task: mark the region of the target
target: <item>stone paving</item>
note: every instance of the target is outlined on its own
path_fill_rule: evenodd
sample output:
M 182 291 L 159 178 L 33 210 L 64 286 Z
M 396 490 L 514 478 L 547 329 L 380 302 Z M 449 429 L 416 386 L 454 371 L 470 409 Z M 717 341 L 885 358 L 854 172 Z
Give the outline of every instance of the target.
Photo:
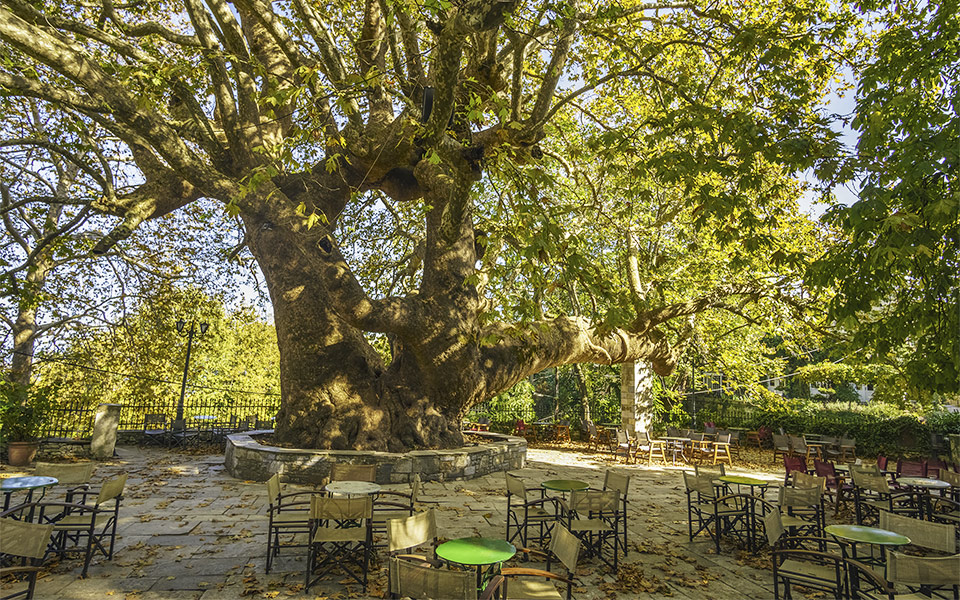
M 386 582 L 384 565 L 377 562 L 366 594 L 356 585 L 345 585 L 334 575 L 303 593 L 303 557 L 289 550 L 278 558 L 270 575 L 265 574 L 266 488 L 263 483 L 235 480 L 225 474 L 222 455 L 189 455 L 154 449 L 119 447 L 118 458 L 99 464 L 93 481 L 126 471 L 129 477 L 119 523 L 115 559 L 95 558 L 86 579 L 79 579 L 82 561 L 70 558 L 45 570 L 38 583 L 36 598 L 74 600 L 116 598 L 129 600 L 271 598 L 292 597 L 329 600 L 382 597 Z M 530 449 L 526 468 L 515 472 L 533 488 L 546 479 L 579 479 L 600 488 L 606 468 L 632 474 L 628 536 L 630 551 L 618 576 L 598 561 L 581 561 L 574 596 L 579 600 L 627 598 L 733 599 L 773 597 L 766 561 L 726 545 L 718 556 L 705 536 L 690 544 L 687 538 L 686 508 L 680 467 L 624 465 L 592 455 L 560 450 Z M 500 473 L 472 480 L 425 483 L 420 508 L 437 508 L 440 536 L 450 538 L 474 535 L 503 537 L 505 518 L 505 483 Z M 734 468 L 734 472 L 777 481 L 777 473 Z M 3 466 L 0 477 L 17 473 Z M 409 489 L 404 485 L 391 485 L 384 489 Z M 284 486 L 287 491 L 307 488 Z

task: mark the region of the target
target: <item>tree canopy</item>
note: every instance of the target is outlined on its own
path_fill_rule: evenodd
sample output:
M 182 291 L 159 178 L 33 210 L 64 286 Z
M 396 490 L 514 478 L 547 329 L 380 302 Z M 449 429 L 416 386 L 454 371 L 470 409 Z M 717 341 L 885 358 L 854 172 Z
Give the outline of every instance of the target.
M 101 253 L 126 243 L 135 229 L 205 198 L 243 221 L 246 243 L 264 273 L 277 325 L 283 399 L 276 435 L 302 445 L 384 449 L 459 443 L 459 419 L 469 407 L 546 368 L 565 364 L 649 361 L 660 375 L 674 370 L 678 350 L 696 336 L 697 315 L 713 308 L 725 312 L 729 329 L 751 321 L 780 322 L 808 301 L 798 284 L 803 263 L 818 244 L 813 228 L 795 215 L 795 173 L 837 153 L 838 141 L 818 109 L 858 20 L 846 7 L 826 0 L 591 4 L 575 1 L 527 3 L 510 0 L 344 0 L 330 3 L 192 0 L 127 4 L 11 0 L 0 7 L 0 95 L 31 99 L 77 116 L 76 123 L 108 133 L 131 163 L 124 185 L 107 186 L 85 206 L 120 220 L 93 248 Z

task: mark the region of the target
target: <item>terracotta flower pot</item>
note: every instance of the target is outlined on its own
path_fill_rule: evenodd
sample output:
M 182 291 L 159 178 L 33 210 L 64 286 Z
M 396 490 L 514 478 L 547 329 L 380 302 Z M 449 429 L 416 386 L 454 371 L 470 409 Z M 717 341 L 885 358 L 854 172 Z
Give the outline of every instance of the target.
M 34 461 L 39 447 L 39 442 L 8 442 L 7 446 L 8 454 L 8 464 L 11 466 L 27 466 Z

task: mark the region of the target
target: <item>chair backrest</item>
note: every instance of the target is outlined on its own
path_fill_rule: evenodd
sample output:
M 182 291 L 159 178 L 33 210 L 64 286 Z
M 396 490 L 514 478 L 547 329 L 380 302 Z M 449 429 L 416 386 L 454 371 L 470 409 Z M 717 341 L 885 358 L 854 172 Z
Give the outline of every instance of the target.
M 435 541 L 437 536 L 436 514 L 434 508 L 405 518 L 387 520 L 388 550 L 390 552 L 414 547 Z
M 92 462 L 66 463 L 57 463 L 37 462 L 34 475 L 54 477 L 58 479 L 58 483 L 64 485 L 78 485 L 90 482 L 96 464 Z
M 822 492 L 819 486 L 798 488 L 785 487 L 780 485 L 780 504 L 781 508 L 807 508 L 820 506 Z
M 267 480 L 268 500 L 269 504 L 272 506 L 281 492 L 281 489 L 279 473 L 276 473 Z
M 890 494 L 890 489 L 886 478 L 855 471 L 851 471 L 853 480 L 855 486 L 873 492 L 881 494 Z
M 737 430 L 734 430 L 729 432 L 730 438 L 730 443 L 735 444 L 739 442 L 741 434 L 741 432 Z
M 721 463 L 717 465 L 703 465 L 695 464 L 694 466 L 696 477 L 709 477 L 713 479 L 720 477 L 725 476 L 725 465 Z
M 881 476 L 880 467 L 877 465 L 850 464 L 849 467 L 851 475 L 855 479 L 856 474 L 862 474 L 879 477 Z
M 165 426 L 167 421 L 166 416 L 162 414 L 144 414 L 144 430 L 149 429 L 153 426 L 159 425 L 161 428 Z
M 667 437 L 680 437 L 680 432 L 677 428 L 673 427 L 667 427 L 666 430 L 667 433 Z
M 777 542 L 784 533 L 781 516 L 779 511 L 773 510 L 768 512 L 762 518 L 764 524 L 765 534 L 771 547 L 775 546 Z
M 721 443 L 729 444 L 731 441 L 731 434 L 727 433 L 728 434 L 717 434 L 716 438 L 716 442 Z
M 878 455 L 876 465 L 879 470 L 886 470 L 888 463 L 888 457 L 882 455 Z
M 526 486 L 520 478 L 505 472 L 506 487 L 509 495 L 515 495 L 526 501 Z
M 585 490 L 581 491 L 572 491 L 570 498 L 570 508 L 575 511 L 583 518 L 587 513 L 602 512 L 613 512 L 617 511 L 620 505 L 620 493 L 615 490 Z
M 594 423 L 590 421 L 587 421 L 587 427 L 590 437 L 594 437 L 598 436 L 598 432 L 596 427 Z
M 121 497 L 128 477 L 126 473 L 121 474 L 109 479 L 102 484 L 96 503 L 98 506 L 104 503 Z
M 186 428 L 186 419 L 174 419 L 171 423 L 171 429 L 174 431 L 184 431 Z
M 893 583 L 900 583 L 910 585 L 929 585 L 933 586 L 944 585 L 957 586 L 960 581 L 960 555 L 945 557 L 915 557 L 891 551 L 887 553 L 886 574 L 886 579 Z
M 638 432 L 638 438 L 641 443 L 645 445 L 649 445 L 653 439 L 649 432 L 645 430 L 641 430 L 643 431 Z
M 856 438 L 852 437 L 841 436 L 841 442 L 840 440 L 841 445 L 846 446 L 855 447 L 856 443 Z
M 11 518 L 1 518 L 0 523 L 0 540 L 2 540 L 2 553 L 10 555 L 34 559 L 41 559 L 44 555 L 53 531 L 53 524 L 35 524 Z
M 957 544 L 955 527 L 951 525 L 922 520 L 916 518 L 895 514 L 888 511 L 880 511 L 879 528 L 905 535 L 910 539 L 913 545 L 946 553 L 952 554 L 957 552 Z
M 698 492 L 701 496 L 705 496 L 709 498 L 716 498 L 716 488 L 713 483 L 713 477 L 708 475 L 706 476 L 700 476 L 684 471 L 683 474 L 685 486 L 688 492 Z
M 926 477 L 927 471 L 925 461 L 921 461 L 898 459 L 896 471 L 897 476 L 905 476 Z
M 939 479 L 949 483 L 954 487 L 960 487 L 960 473 L 955 472 L 944 468 L 939 469 Z
M 375 482 L 377 465 L 348 464 L 346 463 L 334 463 L 331 468 L 331 481 L 345 481 L 343 480 L 356 481 Z
M 417 599 L 428 599 L 451 598 L 473 600 L 477 598 L 476 575 L 468 571 L 458 571 L 436 568 L 429 565 L 397 557 L 391 557 L 389 567 L 390 590 L 399 597 L 407 597 Z
M 814 461 L 814 467 L 817 474 L 821 477 L 831 479 L 835 479 L 837 475 L 835 467 L 833 463 L 821 461 L 815 458 Z
M 310 518 L 318 520 L 351 520 L 370 519 L 372 515 L 372 496 L 332 497 L 315 494 L 311 496 Z
M 629 444 L 629 439 L 627 431 L 624 429 L 617 429 L 617 440 L 618 444 L 624 445 L 625 444 Z
M 826 491 L 827 479 L 823 477 L 813 476 L 800 471 L 794 471 L 791 475 L 793 479 L 793 484 L 795 488 L 819 488 L 821 496 Z
M 422 483 L 421 478 L 419 473 L 415 473 L 412 477 L 411 482 L 411 486 L 410 499 L 411 505 L 416 504 L 418 496 L 419 495 Z
M 806 452 L 808 447 L 804 438 L 800 436 L 794 436 L 790 435 L 792 436 L 788 436 L 789 442 L 791 446 L 795 452 Z
M 787 478 L 792 474 L 790 473 L 797 471 L 806 472 L 806 462 L 804 457 L 795 455 L 792 456 L 788 455 L 784 455 L 783 458 L 784 465 Z
M 605 473 L 603 488 L 605 490 L 611 489 L 620 493 L 623 498 L 626 498 L 629 490 L 630 480 L 630 476 L 619 473 L 609 470 L 608 469 Z
M 778 449 L 789 450 L 790 446 L 790 440 L 788 436 L 777 434 L 772 434 L 773 442 L 774 446 Z
M 927 472 L 928 476 L 936 475 L 939 470 L 945 469 L 947 465 L 944 461 L 939 458 L 933 457 L 926 459 L 926 464 Z
M 580 540 L 561 525 L 556 524 L 552 533 L 550 550 L 571 573 L 576 571 L 580 547 Z
M 716 427 L 714 426 L 704 426 L 704 433 L 709 434 L 715 434 L 716 432 Z
M 683 437 L 690 438 L 694 432 L 693 431 L 692 429 L 682 429 L 681 432 L 680 437 Z

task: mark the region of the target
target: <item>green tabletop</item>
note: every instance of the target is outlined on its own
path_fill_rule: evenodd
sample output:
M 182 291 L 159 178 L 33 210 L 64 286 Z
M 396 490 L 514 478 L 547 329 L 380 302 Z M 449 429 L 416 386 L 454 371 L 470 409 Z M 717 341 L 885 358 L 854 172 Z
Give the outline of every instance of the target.
M 765 486 L 769 485 L 769 482 L 762 480 L 745 476 L 729 475 L 718 477 L 719 481 L 738 485 L 759 486 Z
M 23 476 L 21 477 L 11 477 L 0 480 L 0 490 L 4 491 L 27 490 L 49 487 L 58 484 L 58 478 L 43 476 Z
M 590 487 L 587 483 L 575 480 L 549 480 L 541 483 L 541 487 L 548 490 L 565 492 L 586 490 Z
M 895 480 L 899 483 L 910 486 L 939 489 L 945 489 L 951 487 L 949 483 L 938 479 L 917 477 L 900 477 Z
M 891 531 L 872 527 L 853 525 L 830 525 L 824 528 L 824 531 L 836 537 L 859 543 L 866 543 L 880 545 L 893 545 L 897 546 L 910 544 L 911 540 L 908 537 Z
M 516 553 L 516 548 L 511 543 L 495 538 L 470 537 L 452 540 L 439 545 L 436 549 L 436 555 L 447 561 L 463 565 L 471 565 L 476 566 L 500 563 L 513 557 Z

